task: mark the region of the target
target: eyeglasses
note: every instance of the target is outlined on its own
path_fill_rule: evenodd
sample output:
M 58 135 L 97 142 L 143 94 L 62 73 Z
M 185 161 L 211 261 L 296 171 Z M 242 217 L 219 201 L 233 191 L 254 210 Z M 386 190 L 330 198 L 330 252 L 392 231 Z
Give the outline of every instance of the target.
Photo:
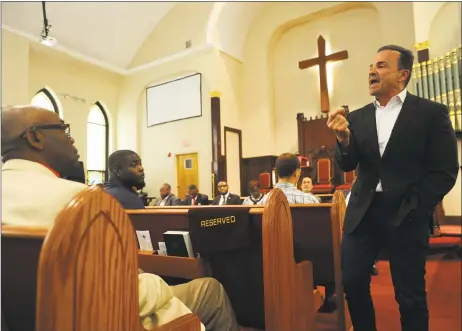
M 64 124 L 52 124 L 38 125 L 30 127 L 24 131 L 21 135 L 22 140 L 26 137 L 26 133 L 29 131 L 46 130 L 62 130 L 65 132 L 69 139 L 71 138 L 70 128 L 70 124 L 66 124 L 62 123 Z

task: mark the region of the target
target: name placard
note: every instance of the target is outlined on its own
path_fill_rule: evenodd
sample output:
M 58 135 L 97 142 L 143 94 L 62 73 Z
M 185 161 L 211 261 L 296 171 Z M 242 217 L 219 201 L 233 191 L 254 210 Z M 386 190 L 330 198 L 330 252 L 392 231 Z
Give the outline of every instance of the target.
M 218 208 L 199 208 L 189 209 L 189 229 L 193 248 L 196 253 L 207 253 L 234 249 L 244 247 L 250 245 L 249 226 L 249 209 L 222 206 Z

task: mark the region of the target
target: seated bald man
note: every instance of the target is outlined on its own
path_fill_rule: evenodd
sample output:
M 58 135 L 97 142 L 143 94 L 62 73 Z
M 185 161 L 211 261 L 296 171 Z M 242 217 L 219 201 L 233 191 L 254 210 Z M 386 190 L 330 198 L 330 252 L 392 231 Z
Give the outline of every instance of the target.
M 70 135 L 70 125 L 66 124 L 53 112 L 39 108 L 23 106 L 2 108 L 1 139 L 1 152 L 3 165 L 2 174 L 2 224 L 25 226 L 51 226 L 57 214 L 56 210 L 61 210 L 71 201 L 74 196 L 86 187 L 84 184 L 60 178 L 65 177 L 71 177 L 79 168 L 79 156 L 73 140 Z M 48 204 L 53 204 L 53 208 L 47 208 Z
M 54 113 L 47 110 L 29 106 L 2 109 L 1 138 L 1 153 L 4 164 L 2 171 L 2 223 L 11 225 L 51 227 L 58 214 L 80 192 L 85 189 L 86 185 L 62 178 L 73 174 L 78 164 L 79 155 L 70 133 L 70 126 L 66 124 Z M 221 284 L 213 278 L 197 279 L 188 283 L 176 286 L 169 286 L 158 276 L 145 273 L 139 273 L 139 311 L 141 323 L 148 330 L 192 311 L 197 315 L 208 330 L 219 331 L 238 331 L 239 329 L 231 304 Z

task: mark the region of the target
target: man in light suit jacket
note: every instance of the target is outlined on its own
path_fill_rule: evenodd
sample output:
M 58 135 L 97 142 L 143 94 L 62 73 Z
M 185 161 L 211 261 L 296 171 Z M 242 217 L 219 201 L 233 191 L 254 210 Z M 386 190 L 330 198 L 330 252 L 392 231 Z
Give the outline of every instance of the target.
M 218 189 L 219 195 L 217 195 L 214 199 L 212 203 L 212 205 L 241 205 L 242 203 L 240 197 L 237 195 L 231 193 L 230 194 L 228 185 L 226 181 L 220 181 L 218 184 Z
M 168 183 L 164 183 L 160 189 L 160 197 L 157 198 L 154 203 L 154 206 L 171 206 L 176 204 L 177 198 L 172 192 L 171 194 L 171 187 Z
M 1 153 L 4 164 L 2 171 L 2 223 L 10 225 L 51 227 L 59 213 L 79 193 L 86 188 L 86 185 L 62 178 L 71 175 L 69 169 L 75 169 L 78 165 L 79 156 L 70 133 L 70 126 L 62 122 L 56 113 L 44 109 L 28 106 L 2 109 L 1 136 Z M 176 286 L 168 286 L 159 276 L 146 273 L 139 273 L 139 311 L 141 323 L 150 329 L 191 312 L 197 315 L 205 325 L 207 330 L 222 331 L 238 331 L 239 327 L 228 297 L 221 284 L 213 278 L 202 278 Z
M 411 78 L 414 57 L 411 51 L 399 46 L 389 45 L 379 48 L 369 69 L 369 94 L 374 97 L 371 103 L 348 114 L 342 108 L 330 113 L 327 124 L 337 135 L 336 158 L 341 169 L 348 172 L 358 168 L 357 180 L 352 189 L 344 221 L 342 245 L 342 280 L 354 331 L 376 331 L 375 313 L 370 290 L 370 268 L 381 249 L 386 248 L 389 257 L 396 299 L 399 305 L 402 331 L 429 331 L 429 316 L 426 293 L 425 271 L 428 242 L 428 221 L 435 207 L 452 188 L 455 184 L 459 169 L 456 136 L 448 116 L 447 106 L 408 93 L 406 87 Z
M 207 195 L 199 193 L 196 185 L 190 185 L 188 188 L 188 194 L 181 204 L 184 205 L 209 205 L 209 199 Z

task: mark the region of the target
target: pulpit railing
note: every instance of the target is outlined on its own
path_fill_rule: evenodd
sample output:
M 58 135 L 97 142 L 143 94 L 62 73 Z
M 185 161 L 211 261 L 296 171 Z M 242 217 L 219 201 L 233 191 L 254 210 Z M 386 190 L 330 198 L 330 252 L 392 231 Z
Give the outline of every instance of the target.
M 438 57 L 413 65 L 413 85 L 415 93 L 419 96 L 446 105 L 449 109 L 449 116 L 452 123 L 453 127 L 456 132 L 462 132 L 461 86 L 462 74 L 462 48 L 460 45 L 459 48 L 455 48 L 450 52 L 448 52 L 443 56 Z

